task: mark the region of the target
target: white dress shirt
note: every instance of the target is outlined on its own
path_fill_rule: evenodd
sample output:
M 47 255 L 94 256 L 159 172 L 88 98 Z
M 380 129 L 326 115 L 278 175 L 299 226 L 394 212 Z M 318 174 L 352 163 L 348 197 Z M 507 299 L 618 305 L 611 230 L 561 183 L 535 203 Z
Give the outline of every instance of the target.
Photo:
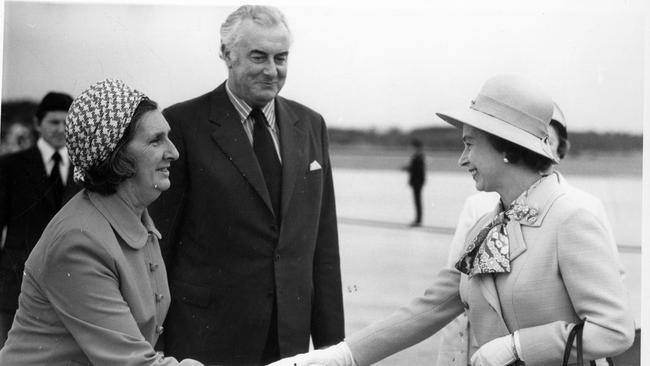
M 56 150 L 48 143 L 41 137 L 37 140 L 37 146 L 41 154 L 46 171 L 46 172 L 49 177 L 54 166 L 54 162 L 52 158 Z M 70 167 L 70 160 L 68 154 L 67 148 L 65 147 L 58 150 L 61 160 L 59 164 L 59 169 L 61 176 L 63 184 L 67 185 L 68 172 Z

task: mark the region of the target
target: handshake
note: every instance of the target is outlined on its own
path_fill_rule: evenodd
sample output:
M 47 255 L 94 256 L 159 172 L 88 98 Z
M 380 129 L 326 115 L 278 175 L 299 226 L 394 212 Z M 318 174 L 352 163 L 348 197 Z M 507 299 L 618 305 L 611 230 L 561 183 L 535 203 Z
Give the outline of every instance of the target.
M 316 350 L 306 353 L 300 354 L 277 361 L 266 366 L 358 366 L 348 345 L 344 341 L 323 350 Z M 503 336 L 492 340 L 481 346 L 472 356 L 470 361 L 472 366 L 500 366 L 509 365 L 519 359 L 520 349 L 517 331 L 515 334 Z
M 285 358 L 268 365 L 269 366 L 356 366 L 356 363 L 348 346 L 345 342 L 340 342 L 338 344 L 325 349 L 317 350 Z

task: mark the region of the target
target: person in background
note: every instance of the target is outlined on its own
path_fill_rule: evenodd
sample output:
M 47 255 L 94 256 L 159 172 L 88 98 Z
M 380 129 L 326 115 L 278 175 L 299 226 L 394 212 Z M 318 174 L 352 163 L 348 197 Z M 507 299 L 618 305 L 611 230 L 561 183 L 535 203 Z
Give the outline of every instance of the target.
M 349 336 L 342 342 L 334 346 L 281 360 L 273 365 L 369 365 L 429 337 L 463 312 L 467 312 L 473 335 L 479 347 L 470 360 L 471 366 L 552 365 L 561 364 L 569 333 L 574 325 L 583 322 L 583 351 L 586 359 L 596 359 L 621 353 L 631 346 L 634 339 L 634 328 L 620 274 L 612 262 L 611 238 L 595 215 L 582 204 L 569 196 L 558 175 L 549 168 L 559 160 L 549 144 L 548 130 L 553 111 L 553 101 L 539 87 L 519 77 L 504 75 L 488 79 L 467 111 L 437 114 L 441 119 L 461 129 L 465 148 L 458 163 L 470 173 L 478 190 L 498 192 L 500 200 L 493 210 L 480 218 L 469 231 L 463 251 L 453 268 L 444 266 L 424 294 L 391 315 Z M 569 362 L 576 362 L 576 353 L 573 348 Z
M 75 99 L 66 120 L 67 145 L 74 168 L 74 179 L 85 188 L 73 197 L 49 223 L 26 263 L 18 310 L 5 347 L 0 352 L 0 365 L 173 365 L 198 366 L 203 364 L 193 360 L 178 361 L 170 357 L 165 358 L 154 350 L 154 344 L 163 330 L 162 326 L 170 301 L 166 273 L 158 242 L 160 235 L 147 212 L 147 206 L 170 187 L 169 164 L 178 158 L 178 152 L 168 137 L 169 126 L 153 101 L 119 80 L 106 79 L 91 86 Z
M 469 364 L 470 357 L 478 348 L 475 340 L 473 340 L 467 318 L 467 314 L 463 313 L 442 330 L 437 364 L 454 366 L 458 365 L 465 366 Z M 459 217 L 455 232 L 451 243 L 447 261 L 448 266 L 453 267 L 462 254 L 466 240 L 466 235 L 476 221 L 482 216 L 488 213 L 498 204 L 499 196 L 496 192 L 479 192 L 468 197 L 465 201 Z M 605 229 L 612 245 L 613 260 L 622 276 L 624 275 L 624 269 L 622 265 L 613 232 L 601 200 L 586 192 L 571 186 L 561 174 L 552 166 L 559 178 L 560 184 L 564 185 L 569 196 L 581 203 L 598 219 Z M 558 105 L 554 102 L 554 109 L 549 128 L 549 144 L 560 162 L 565 158 L 570 148 L 566 119 Z M 605 360 L 598 360 L 598 364 L 606 365 Z
M 30 148 L 0 157 L 0 232 L 7 230 L 4 241 L 0 247 L 0 348 L 4 343 L 18 305 L 18 300 L 23 274 L 24 263 L 47 224 L 65 202 L 81 189 L 72 179 L 72 169 L 65 144 L 64 126 L 68 110 L 72 102 L 72 97 L 67 94 L 56 92 L 49 92 L 42 100 L 37 108 L 33 124 L 40 135 L 36 144 Z
M 152 216 L 164 229 L 162 247 L 169 270 L 172 301 L 164 335 L 164 353 L 179 357 L 191 357 L 210 364 L 262 364 L 309 349 L 310 336 L 316 348 L 338 343 L 345 335 L 336 213 L 326 125 L 321 115 L 298 103 L 278 96 L 286 80 L 291 36 L 285 17 L 277 8 L 246 5 L 231 13 L 221 27 L 221 56 L 228 70 L 228 80 L 206 95 L 171 106 L 163 112 L 171 127 L 170 137 L 181 153 L 181 158 L 171 166 L 172 188 L 152 205 Z
M 0 155 L 10 154 L 30 148 L 33 144 L 34 140 L 32 132 L 29 128 L 22 123 L 16 122 L 10 124 L 6 131 L 6 135 L 2 137 L 2 140 L 0 144 Z
M 416 216 L 411 226 L 420 226 L 422 223 L 422 189 L 425 182 L 426 172 L 426 168 L 425 157 L 422 151 L 422 142 L 418 139 L 415 138 L 410 142 L 414 149 L 414 153 L 411 157 L 410 164 L 403 168 L 409 173 L 409 184 L 413 190 L 414 204 Z

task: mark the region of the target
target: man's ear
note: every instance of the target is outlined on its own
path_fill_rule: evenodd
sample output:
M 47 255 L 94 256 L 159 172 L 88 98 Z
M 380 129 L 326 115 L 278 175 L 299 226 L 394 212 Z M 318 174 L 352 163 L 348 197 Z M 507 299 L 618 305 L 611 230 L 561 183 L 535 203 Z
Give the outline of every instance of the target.
M 232 63 L 232 59 L 230 50 L 223 44 L 221 44 L 220 51 L 220 57 L 226 64 L 228 68 L 230 68 Z

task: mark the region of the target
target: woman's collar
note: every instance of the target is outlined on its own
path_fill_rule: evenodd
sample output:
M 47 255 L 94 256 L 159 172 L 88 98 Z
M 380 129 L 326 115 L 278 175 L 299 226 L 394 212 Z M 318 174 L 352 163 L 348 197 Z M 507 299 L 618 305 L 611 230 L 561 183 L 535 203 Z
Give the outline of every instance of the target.
M 116 232 L 128 245 L 134 249 L 141 249 L 147 242 L 150 233 L 160 239 L 161 235 L 155 226 L 146 209 L 144 211 L 141 217 L 137 216 L 133 209 L 116 194 L 107 195 L 103 195 L 93 192 L 88 192 L 88 197 L 93 204 L 107 220 Z

